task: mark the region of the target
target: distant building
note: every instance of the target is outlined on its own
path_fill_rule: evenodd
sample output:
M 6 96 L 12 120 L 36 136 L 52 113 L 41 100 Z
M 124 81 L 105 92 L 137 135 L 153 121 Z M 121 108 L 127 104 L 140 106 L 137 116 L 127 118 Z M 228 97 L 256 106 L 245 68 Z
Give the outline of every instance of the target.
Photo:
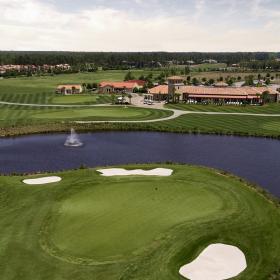
M 66 85 L 59 85 L 56 90 L 56 93 L 59 94 L 66 95 L 81 94 L 83 92 L 83 88 L 82 85 L 72 84 L 68 84 Z
M 216 87 L 228 87 L 228 84 L 224 82 L 221 81 L 216 83 L 213 85 Z
M 144 86 L 146 82 L 141 80 L 129 80 L 131 81 L 119 82 L 101 82 L 99 85 L 99 93 L 105 94 L 118 93 L 125 93 L 127 94 L 132 93 L 135 88 L 139 89 L 144 87 Z
M 202 61 L 204 62 L 202 63 L 216 64 L 218 63 L 218 61 L 213 59 L 207 59 Z

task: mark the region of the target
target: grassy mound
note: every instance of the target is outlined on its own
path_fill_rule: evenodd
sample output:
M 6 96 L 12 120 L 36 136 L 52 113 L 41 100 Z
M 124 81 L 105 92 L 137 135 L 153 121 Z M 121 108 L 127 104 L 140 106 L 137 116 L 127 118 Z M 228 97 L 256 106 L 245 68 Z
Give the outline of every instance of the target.
M 275 205 L 262 196 L 257 191 L 236 178 L 206 168 L 178 165 L 167 166 L 175 171 L 171 177 L 143 177 L 139 176 L 121 177 L 103 177 L 93 170 L 82 170 L 59 173 L 62 182 L 40 186 L 27 186 L 22 183 L 23 177 L 0 177 L 0 223 L 2 230 L 0 234 L 0 271 L 2 279 L 36 279 L 41 280 L 56 279 L 82 280 L 97 279 L 180 279 L 178 272 L 182 265 L 194 259 L 208 244 L 220 242 L 237 246 L 245 253 L 249 268 L 236 279 L 268 279 L 269 275 L 279 268 L 280 258 L 280 210 Z M 137 168 L 151 169 L 159 166 L 152 165 L 128 166 L 132 169 Z

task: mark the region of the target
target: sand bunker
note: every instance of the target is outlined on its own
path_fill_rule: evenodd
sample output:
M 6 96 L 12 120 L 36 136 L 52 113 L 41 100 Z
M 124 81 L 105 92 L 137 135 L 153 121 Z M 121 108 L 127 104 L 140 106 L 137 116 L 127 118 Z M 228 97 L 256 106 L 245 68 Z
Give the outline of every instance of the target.
M 151 170 L 141 170 L 143 169 L 128 170 L 120 168 L 113 168 L 111 169 L 104 169 L 96 170 L 101 173 L 103 173 L 100 175 L 105 176 L 126 176 L 135 175 L 154 176 L 171 176 L 174 170 L 162 168 L 158 168 Z
M 35 185 L 48 184 L 57 182 L 61 181 L 61 178 L 56 176 L 52 176 L 50 177 L 45 177 L 33 179 L 27 179 L 23 180 L 23 183 L 30 185 Z
M 233 246 L 221 244 L 214 244 L 209 246 L 199 255 L 197 259 L 190 263 L 180 268 L 179 273 L 184 277 L 191 280 L 223 280 L 232 278 L 237 276 L 246 269 L 247 265 L 245 256 L 242 251 L 238 248 Z

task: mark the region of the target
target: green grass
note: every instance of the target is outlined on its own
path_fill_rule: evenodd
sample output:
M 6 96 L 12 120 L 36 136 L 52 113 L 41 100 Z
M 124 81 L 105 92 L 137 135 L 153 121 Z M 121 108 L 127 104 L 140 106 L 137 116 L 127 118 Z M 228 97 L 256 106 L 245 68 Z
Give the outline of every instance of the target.
M 263 106 L 255 106 L 247 105 L 239 106 L 225 105 L 221 106 L 215 105 L 194 105 L 178 103 L 179 104 L 170 104 L 166 105 L 167 108 L 183 110 L 188 111 L 211 112 L 218 112 L 239 113 L 254 113 L 259 114 L 280 114 L 280 105 L 279 103 L 275 103 L 267 104 Z
M 280 137 L 280 117 L 245 116 L 231 115 L 206 115 L 192 114 L 188 114 L 179 117 L 173 120 L 166 121 L 160 122 L 156 124 L 152 124 L 153 128 L 156 129 L 156 127 L 161 130 L 171 131 L 178 132 L 194 132 L 209 133 L 232 134 L 264 136 L 269 136 Z
M 7 106 L 0 106 L 0 125 L 3 127 L 10 127 L 15 125 L 19 126 L 22 125 L 31 124 L 35 125 L 41 123 L 47 124 L 51 122 L 62 121 L 98 121 L 137 120 L 148 120 L 167 117 L 172 115 L 172 111 L 149 109 L 151 108 L 140 108 L 120 106 L 100 107 L 70 108 L 56 108 L 40 107 L 36 108 L 32 107 L 15 106 L 11 105 Z
M 52 104 L 77 104 L 98 104 L 111 103 L 111 97 L 108 95 L 103 95 L 93 94 L 89 95 L 83 94 L 85 95 L 77 95 L 61 96 L 57 96 L 52 99 Z
M 102 81 L 123 81 L 127 71 L 121 70 L 114 70 L 110 71 L 100 71 L 93 73 L 64 74 L 60 75 L 50 76 L 45 76 L 23 77 L 6 79 L 0 80 L 0 100 L 3 101 L 15 102 L 30 103 L 52 104 L 54 99 L 56 98 L 55 91 L 58 84 L 67 84 L 76 83 L 80 84 L 87 83 L 98 83 Z M 146 75 L 150 73 L 154 73 L 156 72 L 145 70 L 136 70 L 132 71 L 133 75 L 138 78 L 141 74 Z
M 2 229 L 0 233 L 0 267 L 1 279 L 10 280 L 18 279 L 56 280 L 123 279 L 148 280 L 160 279 L 164 280 L 181 279 L 178 273 L 180 266 L 191 261 L 206 247 L 212 243 L 220 242 L 237 246 L 246 254 L 248 269 L 236 279 L 268 279 L 270 274 L 279 268 L 280 258 L 280 210 L 255 190 L 236 178 L 205 168 L 177 165 L 161 166 L 171 168 L 175 173 L 170 177 L 144 177 L 138 176 L 105 178 L 93 170 L 71 171 L 57 174 L 63 178 L 61 182 L 43 186 L 27 186 L 21 182 L 24 177 L 0 177 L 0 225 Z M 128 166 L 128 168 L 152 168 L 156 165 Z
M 213 70 L 221 68 L 226 68 L 227 66 L 227 64 L 225 63 L 201 63 L 203 64 L 198 64 L 191 66 L 190 65 L 190 69 L 194 71 L 198 71 L 200 69 L 204 71 Z
M 45 112 L 39 111 L 29 115 L 30 119 L 38 119 L 51 121 L 52 120 L 90 120 L 94 121 L 119 120 L 146 120 L 166 117 L 172 115 L 172 112 L 163 110 L 155 110 L 147 108 L 141 108 L 120 106 L 112 107 L 95 107 L 83 109 L 56 109 L 48 110 Z
M 172 111 L 149 109 L 151 108 L 140 108 L 125 106 L 96 107 L 74 108 L 59 108 L 37 107 L 39 108 L 8 105 L 0 106 L 0 123 L 3 127 L 7 127 L 15 125 L 33 124 L 40 123 L 47 123 L 57 121 L 73 121 L 84 120 L 91 121 L 124 120 L 146 120 L 162 118 L 172 115 Z

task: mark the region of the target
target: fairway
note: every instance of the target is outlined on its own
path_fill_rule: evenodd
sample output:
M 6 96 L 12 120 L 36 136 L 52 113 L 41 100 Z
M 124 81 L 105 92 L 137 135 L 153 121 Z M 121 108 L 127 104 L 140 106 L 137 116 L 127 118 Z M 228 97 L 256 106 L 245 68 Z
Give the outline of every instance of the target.
M 52 100 L 52 104 L 89 104 L 106 103 L 110 103 L 111 101 L 111 97 L 108 95 L 96 95 L 98 94 L 93 95 L 89 95 L 83 94 L 85 95 L 73 95 L 59 96 L 55 96 Z
M 121 70 L 113 70 L 109 71 L 99 71 L 92 73 L 87 73 L 65 74 L 50 76 L 42 76 L 24 77 L 12 78 L 0 80 L 0 101 L 17 102 L 25 103 L 46 104 L 53 104 L 57 103 L 55 91 L 57 86 L 60 84 L 70 84 L 99 83 L 103 81 L 123 81 L 127 71 Z M 160 71 L 139 70 L 135 70 L 131 72 L 137 78 L 142 75 L 148 75 L 150 72 L 155 74 Z M 109 100 L 101 101 L 97 103 L 107 103 Z
M 161 118 L 166 117 L 172 115 L 172 111 L 157 110 L 142 108 L 119 106 L 113 106 L 109 107 L 95 107 L 84 109 L 67 109 L 65 110 L 61 109 L 55 110 L 51 110 L 47 112 L 40 112 L 32 114 L 31 117 L 33 119 L 56 120 L 64 120 L 68 119 L 79 120 L 101 120 L 99 121 L 108 120 L 141 120 Z
M 172 111 L 133 107 L 127 106 L 113 106 L 83 107 L 69 108 L 63 107 L 59 108 L 53 107 L 39 107 L 7 105 L 3 105 L 0 109 L 0 123 L 4 126 L 10 126 L 16 124 L 20 125 L 25 124 L 48 123 L 52 121 L 117 121 L 128 120 L 135 121 L 146 120 L 159 119 L 171 116 L 173 113 Z
M 265 114 L 280 114 L 280 107 L 279 103 L 275 103 L 267 104 L 262 106 L 242 105 L 244 106 L 224 105 L 221 106 L 217 105 L 210 105 L 212 104 L 204 105 L 194 105 L 179 103 L 177 104 L 169 104 L 165 107 L 172 109 L 175 109 L 188 111 L 209 112 L 216 112 L 237 113 L 244 113 Z
M 280 210 L 255 190 L 233 176 L 222 174 L 217 171 L 199 167 L 179 165 L 137 165 L 123 167 L 130 169 L 150 169 L 160 167 L 172 169 L 174 173 L 168 177 L 147 176 L 111 177 L 104 177 L 92 169 L 72 171 L 55 174 L 63 179 L 59 182 L 46 185 L 25 185 L 21 180 L 41 177 L 43 175 L 19 177 L 0 177 L 1 206 L 0 211 L 0 223 L 2 230 L 0 234 L 0 271 L 2 279 L 9 280 L 15 279 L 58 280 L 127 279 L 148 280 L 161 279 L 165 280 L 180 279 L 179 268 L 194 259 L 204 248 L 213 243 L 224 243 L 239 247 L 244 252 L 249 266 L 237 279 L 268 279 L 270 274 L 279 268 L 280 256 Z

